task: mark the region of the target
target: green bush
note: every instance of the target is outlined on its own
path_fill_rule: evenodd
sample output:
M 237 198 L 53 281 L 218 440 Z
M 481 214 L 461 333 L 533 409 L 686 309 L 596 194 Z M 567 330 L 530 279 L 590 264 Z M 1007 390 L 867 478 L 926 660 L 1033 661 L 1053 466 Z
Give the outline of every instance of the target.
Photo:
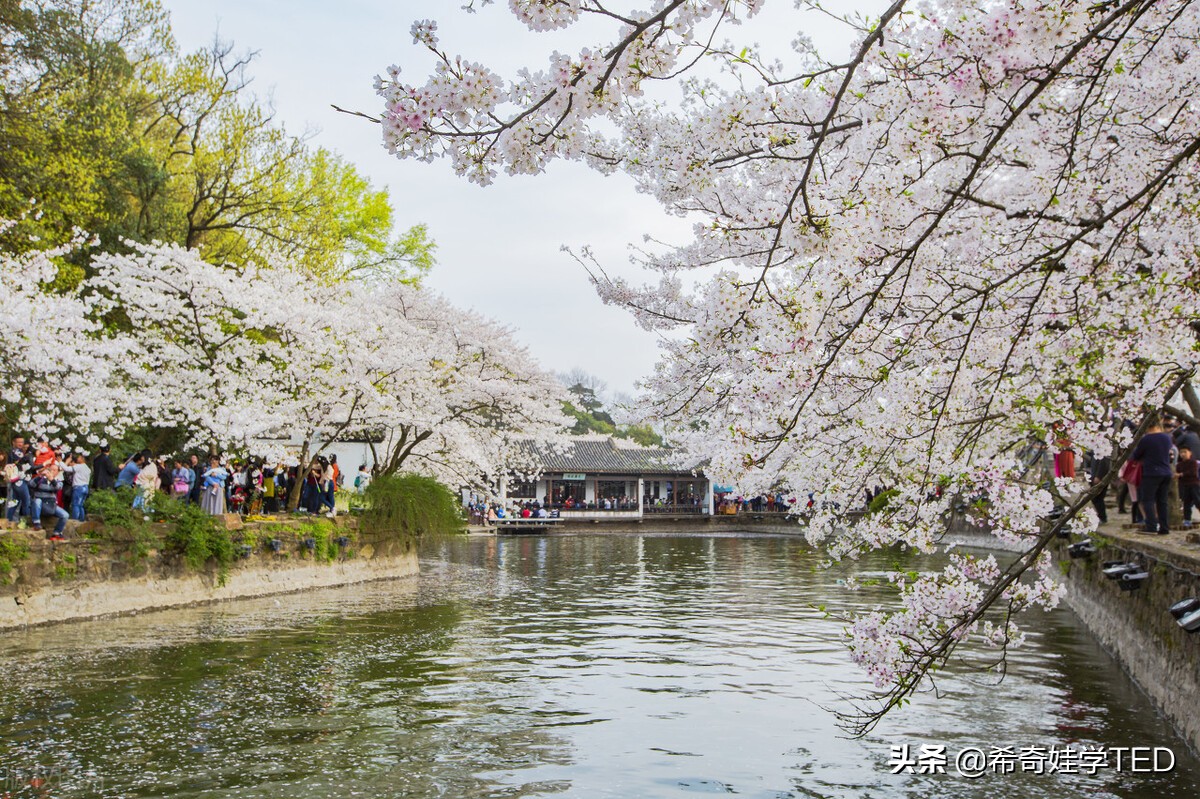
M 234 559 L 234 545 L 228 531 L 212 517 L 195 505 L 176 503 L 180 509 L 174 521 L 174 528 L 167 534 L 165 545 L 167 551 L 182 557 L 191 569 L 202 570 L 210 560 L 215 560 L 220 568 L 223 582 L 228 566 Z
M 90 516 L 95 516 L 104 521 L 105 526 L 133 532 L 143 524 L 143 514 L 131 508 L 137 492 L 132 487 L 123 487 L 116 490 L 102 490 L 91 492 L 85 502 L 86 513 Z
M 334 525 L 327 520 L 317 519 L 300 524 L 296 532 L 300 540 L 311 537 L 314 541 L 313 558 L 318 561 L 332 561 L 338 556 L 338 548 L 333 533 L 335 529 Z
M 463 530 L 463 520 L 457 499 L 448 488 L 431 478 L 413 474 L 400 475 L 380 475 L 373 479 L 364 495 L 366 507 L 362 516 L 363 531 L 378 534 L 398 534 L 414 537 L 452 534 Z
M 90 517 L 103 522 L 103 529 L 85 534 L 89 538 L 105 538 L 126 543 L 130 564 L 135 567 L 141 567 L 152 551 L 159 549 L 163 544 L 154 526 L 145 520 L 151 514 L 157 518 L 177 518 L 182 511 L 182 504 L 161 493 L 156 494 L 150 501 L 150 514 L 142 509 L 133 510 L 132 504 L 138 492 L 132 487 L 123 487 L 114 491 L 104 490 L 91 493 L 86 501 L 86 509 Z M 115 531 L 122 531 L 125 535 L 113 536 Z
M 164 491 L 158 491 L 152 497 L 149 504 L 152 516 L 157 519 L 173 521 L 181 517 L 187 507 L 198 508 L 176 498 Z
M 870 515 L 882 512 L 886 510 L 890 504 L 892 499 L 899 495 L 898 489 L 888 489 L 875 496 L 870 502 L 867 508 L 867 514 Z
M 181 516 L 187 504 L 162 491 L 158 491 L 151 497 L 147 508 L 133 510 L 133 503 L 139 492 L 136 488 L 122 487 L 114 491 L 106 490 L 92 492 L 84 504 L 88 513 L 103 520 L 105 526 L 132 531 L 144 523 L 147 516 L 157 520 L 173 521 Z

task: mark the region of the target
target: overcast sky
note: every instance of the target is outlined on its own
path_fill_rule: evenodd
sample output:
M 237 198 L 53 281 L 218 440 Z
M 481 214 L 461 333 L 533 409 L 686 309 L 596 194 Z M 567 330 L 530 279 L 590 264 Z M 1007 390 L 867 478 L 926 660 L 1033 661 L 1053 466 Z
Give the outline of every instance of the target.
M 376 185 L 389 187 L 399 228 L 424 221 L 438 244 L 439 262 L 428 283 L 457 304 L 476 308 L 510 326 L 544 367 L 561 372 L 578 366 L 606 381 L 612 391 L 632 392 L 635 381 L 652 371 L 656 358 L 656 336 L 637 329 L 624 311 L 600 303 L 581 268 L 560 247 L 591 245 L 609 272 L 636 274 L 628 264 L 628 245 L 640 243 L 644 234 L 679 243 L 687 239 L 691 223 L 666 215 L 652 199 L 636 193 L 631 180 L 621 175 L 604 177 L 574 163 L 554 162 L 543 176 L 500 179 L 483 189 L 455 176 L 446 161 L 427 164 L 395 159 L 383 149 L 378 125 L 332 111 L 331 104 L 375 114 L 383 107 L 373 90 L 373 78 L 391 64 L 401 65 L 406 81 L 420 83 L 430 70 L 430 54 L 411 43 L 410 24 L 417 18 L 437 19 L 442 47 L 511 76 L 519 65 L 542 66 L 549 50 L 573 51 L 585 40 L 566 41 L 551 34 L 532 35 L 512 19 L 503 0 L 475 14 L 462 13 L 459 0 L 166 0 L 178 42 L 185 51 L 204 47 L 215 35 L 260 54 L 251 67 L 256 93 L 272 97 L 278 118 L 292 133 L 313 132 L 312 143 L 340 152 Z M 776 39 L 771 49 L 783 48 L 803 25 L 825 49 L 840 57 L 850 39 L 818 14 L 793 12 L 791 0 L 775 0 L 767 9 L 775 15 L 744 31 L 747 46 L 766 37 Z M 883 0 L 834 0 L 829 7 L 877 9 Z

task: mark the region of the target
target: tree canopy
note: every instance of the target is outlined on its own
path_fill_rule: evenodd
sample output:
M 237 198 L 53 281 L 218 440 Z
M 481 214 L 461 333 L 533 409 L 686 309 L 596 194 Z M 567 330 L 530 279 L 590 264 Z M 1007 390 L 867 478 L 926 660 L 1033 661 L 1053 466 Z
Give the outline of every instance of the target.
M 571 398 L 563 404 L 564 413 L 575 420 L 570 433 L 577 435 L 593 433 L 628 439 L 644 446 L 661 446 L 664 440 L 651 425 L 644 423 L 619 424 L 607 408 L 612 404 L 605 398 L 607 384 L 602 380 L 580 368 L 576 368 L 566 373 L 558 375 L 559 380 L 565 385 Z
M 387 190 L 378 188 L 343 158 L 280 125 L 270 104 L 250 90 L 253 52 L 237 52 L 232 44 L 215 40 L 210 47 L 193 53 L 181 53 L 172 35 L 168 16 L 157 0 L 9 0 L 0 10 L 0 66 L 5 78 L 0 101 L 0 218 L 19 222 L 5 230 L 3 244 L 13 252 L 66 243 L 76 228 L 94 233 L 104 251 L 120 251 L 127 241 L 171 243 L 202 250 L 211 262 L 242 265 L 271 254 L 282 255 L 320 279 L 362 278 L 417 281 L 433 266 L 436 247 L 423 224 L 398 231 Z M 71 286 L 84 277 L 85 260 L 66 268 L 60 281 Z

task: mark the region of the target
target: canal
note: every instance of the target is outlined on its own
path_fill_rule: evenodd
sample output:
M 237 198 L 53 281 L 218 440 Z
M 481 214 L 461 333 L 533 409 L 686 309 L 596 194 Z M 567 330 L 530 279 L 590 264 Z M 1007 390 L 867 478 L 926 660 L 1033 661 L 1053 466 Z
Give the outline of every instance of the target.
M 924 693 L 862 740 L 846 739 L 832 711 L 870 688 L 843 648 L 840 623 L 825 616 L 886 603 L 890 594 L 880 585 L 849 593 L 842 584 L 850 574 L 869 582 L 891 568 L 926 568 L 932 562 L 886 555 L 829 567 L 800 540 L 788 536 L 593 536 L 467 538 L 427 545 L 420 578 L 0 634 L 0 795 L 74 797 L 681 797 L 730 794 L 775 799 L 790 797 L 1193 797 L 1200 795 L 1197 761 L 1126 676 L 1066 609 L 1031 617 L 1027 645 L 1013 652 L 1003 682 L 972 667 L 995 653 L 980 649 L 939 677 L 939 696 Z M 1101 746 L 1168 746 L 1177 762 L 1169 774 L 1079 766 L 1063 755 L 1059 773 L 1036 773 L 1040 752 Z M 946 747 L 947 773 L 891 774 L 892 747 Z M 955 771 L 956 754 L 976 746 L 999 772 L 968 779 Z M 920 762 L 938 771 L 936 751 Z

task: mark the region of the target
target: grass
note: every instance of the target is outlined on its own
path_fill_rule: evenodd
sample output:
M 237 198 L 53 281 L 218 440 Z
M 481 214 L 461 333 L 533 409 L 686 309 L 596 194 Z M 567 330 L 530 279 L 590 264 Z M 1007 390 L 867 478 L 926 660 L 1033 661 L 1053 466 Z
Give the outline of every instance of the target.
M 67 553 L 63 555 L 60 563 L 56 564 L 55 569 L 55 575 L 56 579 L 63 580 L 73 579 L 77 573 L 77 560 L 74 554 Z

